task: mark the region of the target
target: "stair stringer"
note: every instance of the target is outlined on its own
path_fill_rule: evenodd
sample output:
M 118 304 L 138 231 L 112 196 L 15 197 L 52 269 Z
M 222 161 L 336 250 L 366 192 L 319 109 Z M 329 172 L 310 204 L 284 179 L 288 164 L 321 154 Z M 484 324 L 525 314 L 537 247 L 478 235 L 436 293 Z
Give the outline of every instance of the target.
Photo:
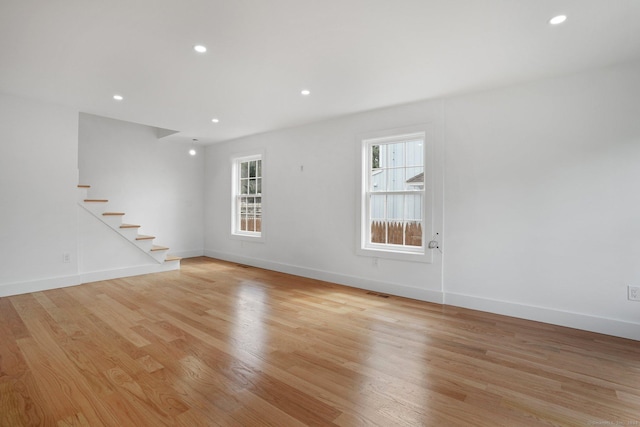
M 78 215 L 79 233 L 79 251 L 78 268 L 82 283 L 151 273 L 175 270 L 180 268 L 180 262 L 163 262 L 146 252 L 111 225 L 104 221 L 98 215 L 79 203 Z
M 128 230 L 120 228 L 122 215 L 119 215 L 115 217 L 116 218 L 102 215 L 103 211 L 99 209 L 95 211 L 91 209 L 85 203 L 78 203 L 81 207 L 100 222 L 102 222 L 105 226 L 141 252 L 157 263 L 161 263 L 164 262 L 164 258 L 156 258 L 150 251 L 153 245 L 152 240 L 136 240 L 136 238 L 131 236 Z

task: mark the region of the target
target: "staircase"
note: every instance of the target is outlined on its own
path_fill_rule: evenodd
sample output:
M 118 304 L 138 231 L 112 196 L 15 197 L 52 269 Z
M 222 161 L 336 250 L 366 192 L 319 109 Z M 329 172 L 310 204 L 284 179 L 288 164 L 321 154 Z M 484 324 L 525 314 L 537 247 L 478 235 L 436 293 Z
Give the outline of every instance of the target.
M 108 200 L 104 199 L 92 199 L 88 197 L 89 185 L 77 185 L 80 192 L 78 204 L 94 217 L 118 234 L 120 238 L 125 240 L 131 245 L 147 256 L 149 264 L 157 264 L 158 268 L 152 271 L 166 271 L 180 268 L 180 257 L 172 256 L 168 254 L 169 248 L 154 244 L 155 236 L 143 235 L 137 233 L 141 225 L 123 223 L 123 218 L 126 213 L 108 210 Z

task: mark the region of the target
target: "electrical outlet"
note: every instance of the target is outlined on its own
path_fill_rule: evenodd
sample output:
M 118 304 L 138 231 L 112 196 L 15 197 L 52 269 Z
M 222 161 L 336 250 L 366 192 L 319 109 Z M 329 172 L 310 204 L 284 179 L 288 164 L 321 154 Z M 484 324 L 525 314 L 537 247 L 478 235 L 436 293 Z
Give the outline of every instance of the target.
M 636 286 L 633 286 L 629 285 L 628 288 L 628 299 L 632 301 L 640 301 L 640 287 Z
M 71 257 L 70 253 L 66 252 L 64 252 L 63 255 L 63 262 L 66 263 L 70 263 L 71 261 Z

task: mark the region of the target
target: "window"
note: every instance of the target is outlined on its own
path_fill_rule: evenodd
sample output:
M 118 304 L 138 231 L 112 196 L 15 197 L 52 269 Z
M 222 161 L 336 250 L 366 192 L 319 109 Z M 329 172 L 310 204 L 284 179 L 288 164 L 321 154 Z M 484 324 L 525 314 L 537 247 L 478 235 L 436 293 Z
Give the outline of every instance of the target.
M 425 247 L 430 228 L 427 217 L 429 179 L 425 180 L 429 175 L 426 169 L 427 151 L 425 131 L 363 139 L 363 180 L 360 254 L 403 259 L 429 261 Z
M 253 237 L 262 237 L 262 190 L 263 186 L 262 159 L 262 155 L 256 155 L 247 157 L 235 158 L 233 165 L 233 180 L 234 184 L 233 188 L 232 219 L 232 234 L 240 236 Z

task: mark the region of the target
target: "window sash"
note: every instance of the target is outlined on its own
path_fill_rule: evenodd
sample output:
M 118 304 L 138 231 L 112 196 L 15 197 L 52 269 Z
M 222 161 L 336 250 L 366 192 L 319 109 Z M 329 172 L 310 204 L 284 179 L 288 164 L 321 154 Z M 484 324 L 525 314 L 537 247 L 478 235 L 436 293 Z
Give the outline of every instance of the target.
M 416 254 L 425 254 L 426 200 L 426 183 L 424 177 L 427 161 L 426 157 L 425 137 L 423 133 L 364 140 L 365 172 L 363 209 L 363 249 L 368 249 Z M 409 212 L 408 201 L 411 196 L 420 196 L 417 202 L 420 218 L 414 218 L 415 215 Z M 422 184 L 411 185 L 408 180 L 423 173 Z M 394 206 L 398 212 L 389 212 L 389 198 L 398 200 Z M 383 200 L 381 213 L 372 206 L 376 199 Z M 418 148 L 422 151 L 417 160 L 415 153 Z M 374 147 L 377 147 L 377 159 L 374 159 Z M 413 157 L 408 157 L 409 149 L 413 150 Z M 415 214 L 416 205 L 414 200 L 413 209 Z M 402 155 L 401 161 L 396 157 Z M 373 163 L 377 162 L 376 169 Z
M 237 232 L 240 233 L 260 234 L 262 226 L 261 195 L 255 195 L 240 195 L 236 196 L 236 224 Z M 260 198 L 260 201 L 255 200 Z
M 263 200 L 262 189 L 263 180 L 262 173 L 262 155 L 244 157 L 235 159 L 234 164 L 234 186 L 233 219 L 232 234 L 241 236 L 262 237 L 262 204 Z

